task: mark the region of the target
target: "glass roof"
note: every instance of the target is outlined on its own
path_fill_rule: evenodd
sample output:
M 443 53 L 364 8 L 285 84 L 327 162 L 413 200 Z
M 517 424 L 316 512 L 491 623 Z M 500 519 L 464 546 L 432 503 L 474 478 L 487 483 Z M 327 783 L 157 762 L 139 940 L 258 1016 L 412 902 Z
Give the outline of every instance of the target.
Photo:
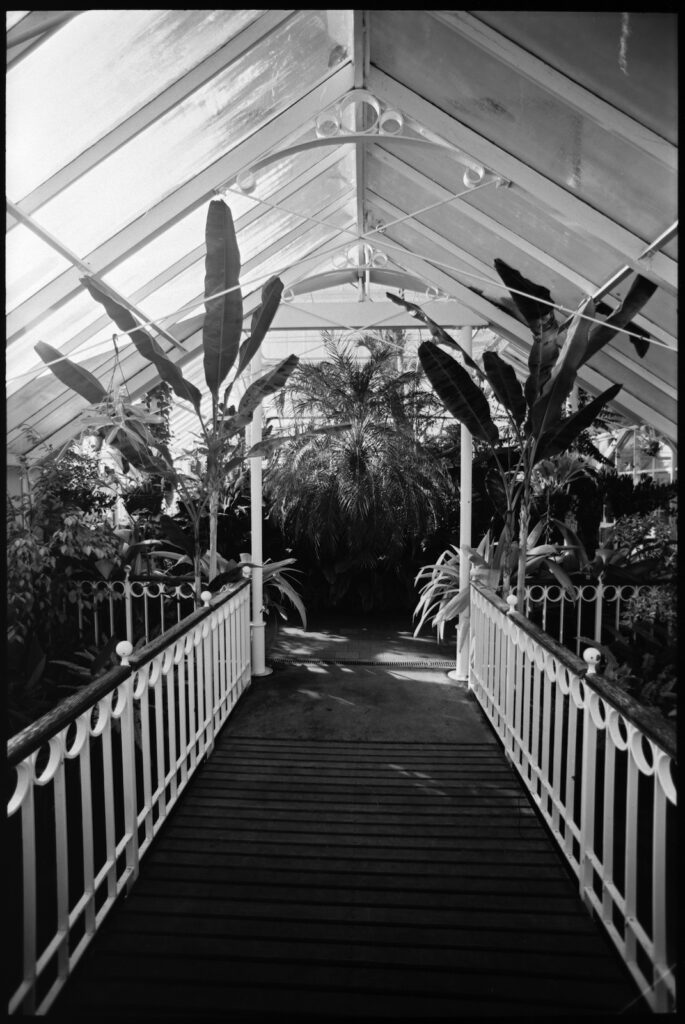
M 585 374 L 584 385 L 592 392 L 624 379 L 617 406 L 675 436 L 674 388 L 677 348 L 677 57 L 673 15 L 627 12 L 481 12 L 310 10 L 102 10 L 59 12 L 49 31 L 13 45 L 12 32 L 30 12 L 8 11 L 6 265 L 8 441 L 11 452 L 45 451 L 17 427 L 27 423 L 46 444 L 60 444 L 73 428 L 79 403 L 42 364 L 33 348 L 42 339 L 86 366 L 108 387 L 114 368 L 113 325 L 79 282 L 88 271 L 149 320 L 170 328 L 184 321 L 194 326 L 179 348 L 160 335 L 159 344 L 205 391 L 201 358 L 206 214 L 209 201 L 221 195 L 233 211 L 241 254 L 247 324 L 266 278 L 278 273 L 287 287 L 342 267 L 351 248 L 365 240 L 395 274 L 393 287 L 344 285 L 296 295 L 289 314 L 327 302 L 385 302 L 385 291 L 402 288 L 420 304 L 437 293 L 463 304 L 464 322 L 486 323 L 526 360 L 530 342 L 493 267 L 499 257 L 551 292 L 560 309 L 574 309 L 587 294 L 597 294 L 612 308 L 621 301 L 639 269 L 659 286 L 636 321 L 653 339 L 643 359 L 622 334 Z M 118 336 L 120 367 L 134 396 L 155 385 L 155 373 L 125 336 Z M 319 341 L 275 328 L 263 351 L 273 359 L 288 345 L 317 357 Z M 323 112 L 343 126 L 337 136 L 316 126 Z

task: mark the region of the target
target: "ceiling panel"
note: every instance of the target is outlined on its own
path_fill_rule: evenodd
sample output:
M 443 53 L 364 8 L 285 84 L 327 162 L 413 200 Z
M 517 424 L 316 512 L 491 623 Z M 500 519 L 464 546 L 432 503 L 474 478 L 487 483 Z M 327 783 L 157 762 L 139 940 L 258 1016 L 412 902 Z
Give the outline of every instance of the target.
M 493 268 L 494 258 L 502 258 L 532 280 L 549 288 L 561 316 L 591 293 L 616 306 L 640 269 L 660 286 L 637 321 L 654 339 L 642 360 L 624 334 L 596 356 L 582 378 L 591 391 L 622 381 L 618 407 L 675 435 L 677 340 L 677 54 L 674 16 L 660 12 L 281 10 L 11 12 L 7 107 L 7 410 L 10 450 L 44 452 L 24 431 L 31 427 L 48 443 L 58 443 L 74 431 L 80 401 L 54 378 L 33 352 L 37 340 L 48 341 L 92 369 L 105 385 L 124 376 L 134 396 L 154 385 L 157 376 L 124 335 L 118 338 L 120 362 L 116 368 L 112 324 L 79 283 L 85 271 L 100 277 L 124 301 L 164 326 L 188 324 L 181 350 L 162 337 L 160 345 L 204 391 L 201 349 L 204 267 L 204 225 L 208 202 L 219 193 L 230 206 L 238 230 L 247 323 L 267 277 L 278 273 L 288 286 L 342 266 L 364 239 L 388 269 L 399 268 L 425 281 L 416 301 L 432 300 L 435 290 L 460 302 L 525 357 L 531 339 Z M 350 285 L 295 296 L 295 306 L 316 307 L 348 293 L 360 301 L 383 301 L 386 287 L 365 282 L 363 270 Z M 288 333 L 265 342 L 267 359 L 291 345 L 317 359 L 321 343 Z M 317 116 L 327 110 L 343 125 L 338 136 L 317 138 Z M 474 189 L 466 186 L 463 173 L 481 167 L 486 173 Z M 362 114 L 353 115 L 355 88 L 368 88 Z M 22 23 L 37 32 L 21 42 Z M 377 134 L 386 122 L 398 137 Z

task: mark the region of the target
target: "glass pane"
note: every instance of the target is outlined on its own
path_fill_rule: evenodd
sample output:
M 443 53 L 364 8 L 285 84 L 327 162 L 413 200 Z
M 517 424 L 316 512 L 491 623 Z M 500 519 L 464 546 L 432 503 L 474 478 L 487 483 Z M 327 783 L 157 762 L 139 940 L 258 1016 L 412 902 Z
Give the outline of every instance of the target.
M 12 394 L 18 390 L 34 376 L 38 368 L 44 368 L 44 365 L 34 351 L 36 341 L 43 340 L 57 348 L 65 355 L 71 355 L 76 346 L 83 346 L 91 337 L 101 309 L 87 293 L 81 293 L 24 334 L 7 348 L 6 362 L 7 384 L 7 393 Z M 108 323 L 107 335 L 111 347 L 112 327 Z M 122 336 L 120 344 L 126 344 L 126 336 Z
M 678 27 L 676 13 L 568 11 L 479 11 L 476 16 L 553 67 L 672 142 L 677 144 L 677 47 Z M 591 46 L 583 45 L 582 40 L 591 40 Z
M 62 272 L 70 267 L 70 263 L 23 225 L 17 225 L 6 234 L 6 305 L 9 312 Z
M 387 11 L 372 13 L 372 50 L 377 67 L 443 110 L 452 112 L 461 122 L 598 209 L 645 240 L 652 241 L 675 216 L 677 200 L 677 176 L 649 153 L 608 131 L 520 73 L 420 11 Z
M 26 11 L 8 11 L 6 14 L 6 27 L 8 31 L 30 12 Z
M 279 108 L 294 101 L 328 71 L 331 41 L 322 13 L 304 10 L 188 98 L 97 166 L 36 213 L 36 219 L 82 256 L 229 151 L 268 120 Z
M 80 13 L 15 66 L 7 74 L 7 192 L 14 200 L 20 199 L 137 110 L 224 43 L 262 12 L 251 10 L 89 10 Z

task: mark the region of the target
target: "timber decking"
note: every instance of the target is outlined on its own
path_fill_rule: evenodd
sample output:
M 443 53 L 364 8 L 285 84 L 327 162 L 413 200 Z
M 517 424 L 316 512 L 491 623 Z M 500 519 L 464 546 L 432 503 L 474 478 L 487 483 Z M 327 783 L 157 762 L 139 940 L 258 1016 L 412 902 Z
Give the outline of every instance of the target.
M 52 1011 L 69 1016 L 218 1016 L 243 1020 L 255 1016 L 330 1019 L 342 1016 L 415 1017 L 566 1015 L 633 1012 L 636 993 L 616 955 L 585 910 L 549 836 L 529 804 L 515 774 L 480 719 L 470 742 L 318 739 L 277 732 L 279 693 L 286 724 L 288 696 L 313 692 L 297 688 L 298 673 L 291 668 L 286 678 L 254 681 L 141 866 L 140 877 L 128 898 L 114 908 Z M 272 734 L 263 726 L 250 736 L 251 716 L 267 698 L 272 702 Z M 312 703 L 331 728 L 324 699 Z M 328 680 L 328 696 L 335 695 L 335 680 Z M 469 700 L 460 692 L 454 708 Z

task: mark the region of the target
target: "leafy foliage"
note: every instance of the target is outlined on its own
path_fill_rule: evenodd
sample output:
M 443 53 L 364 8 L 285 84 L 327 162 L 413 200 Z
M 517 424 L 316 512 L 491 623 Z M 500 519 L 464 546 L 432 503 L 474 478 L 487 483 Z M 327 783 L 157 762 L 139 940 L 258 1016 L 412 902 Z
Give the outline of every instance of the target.
M 424 371 L 444 405 L 471 433 L 488 445 L 500 477 L 501 493 L 506 505 L 504 528 L 499 543 L 512 547 L 518 519 L 518 547 L 517 590 L 522 611 L 526 566 L 525 557 L 532 496 L 532 474 L 538 460 L 566 452 L 620 390 L 621 385 L 614 385 L 583 407 L 566 416 L 564 405 L 574 386 L 578 369 L 636 315 L 657 287 L 637 275 L 622 305 L 601 323 L 589 329 L 586 317 L 595 313 L 591 303 L 586 301 L 572 319 L 559 325 L 549 290 L 532 282 L 498 258 L 494 267 L 511 294 L 515 307 L 532 332 L 528 377 L 522 390 L 529 413 L 522 424 L 522 404 L 511 370 L 506 370 L 503 361 L 489 357 L 484 373 L 470 356 L 464 358 L 465 366 L 460 366 L 455 358 L 438 348 L 439 343 L 460 350 L 460 346 L 418 308 L 396 296 L 388 296 L 428 324 L 434 339 L 421 345 L 419 355 Z M 488 380 L 511 422 L 505 450 L 516 449 L 516 464 L 512 467 L 510 459 L 502 460 L 497 445 L 500 438 L 482 384 L 489 370 Z M 505 574 L 504 590 L 509 591 L 509 578 Z M 474 371 L 479 384 L 473 380 L 468 370 Z
M 406 562 L 419 543 L 437 527 L 447 503 L 453 499 L 453 488 L 438 459 L 424 442 L 427 411 L 435 400 L 420 388 L 420 373 L 398 354 L 397 346 L 367 338 L 370 355 L 364 362 L 356 358 L 350 346 L 332 334 L 323 335 L 328 357 L 319 364 L 304 364 L 293 374 L 282 400 L 299 425 L 291 440 L 275 454 L 266 477 L 271 518 L 306 557 L 308 552 L 324 578 L 323 599 L 336 606 L 349 599 L 367 608 L 385 604 L 384 583 L 397 594 L 402 588 Z M 339 427 L 335 432 L 315 433 L 311 426 L 322 421 Z

